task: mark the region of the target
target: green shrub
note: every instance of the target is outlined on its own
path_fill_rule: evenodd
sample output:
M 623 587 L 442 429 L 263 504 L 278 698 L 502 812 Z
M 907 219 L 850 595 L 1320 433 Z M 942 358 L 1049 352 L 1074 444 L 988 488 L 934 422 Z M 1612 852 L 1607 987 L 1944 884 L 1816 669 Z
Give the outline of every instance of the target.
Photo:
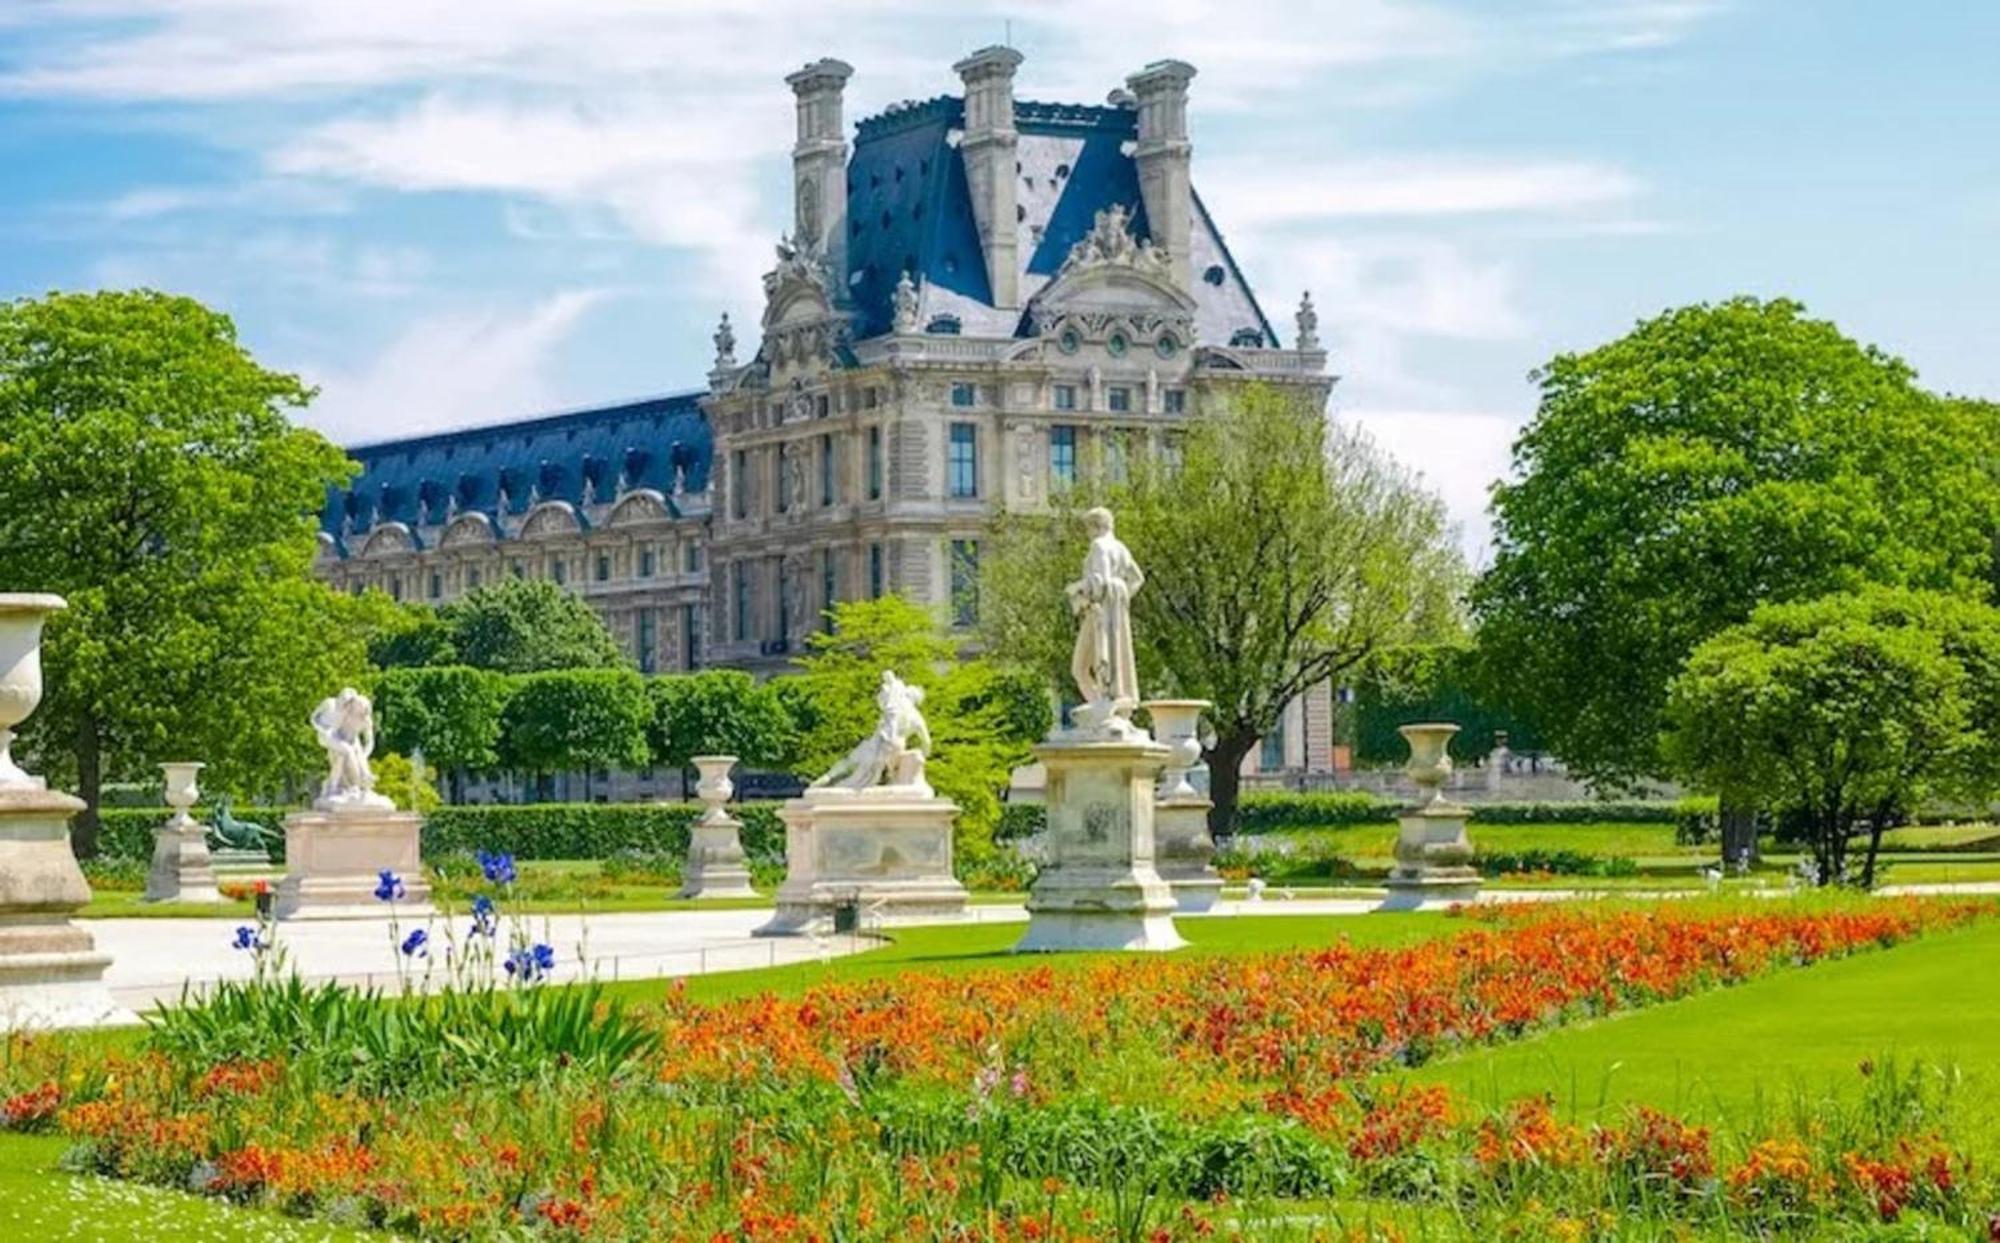
M 148 861 L 134 858 L 102 856 L 82 862 L 83 873 L 94 891 L 136 891 L 145 888 L 149 870 Z
M 1240 880 L 1254 876 L 1276 884 L 1322 884 L 1360 879 L 1362 873 L 1354 863 L 1340 855 L 1328 844 L 1314 842 L 1289 850 L 1276 850 L 1257 845 L 1236 845 L 1216 853 L 1212 863 L 1225 879 Z
M 1476 822 L 1490 824 L 1566 824 L 1611 822 L 1665 824 L 1678 823 L 1681 803 L 1669 800 L 1575 800 L 1555 802 L 1505 802 L 1473 805 L 1471 818 Z
M 1325 793 L 1254 793 L 1245 796 L 1239 804 L 1235 829 L 1237 833 L 1254 835 L 1287 829 L 1393 822 L 1400 802 L 1363 792 L 1329 792 Z
M 1046 826 L 1046 810 L 1043 804 L 1010 802 L 1003 805 L 998 825 L 993 836 L 996 842 L 1014 841 L 1031 837 L 1043 831 Z
M 1687 796 L 1676 802 L 1675 839 L 1677 844 L 1685 846 L 1700 846 L 1718 840 L 1721 830 L 1719 799 L 1714 796 Z
M 1596 877 L 1632 876 L 1639 874 L 1636 861 L 1628 857 L 1610 857 L 1594 856 L 1567 849 L 1531 849 L 1511 852 L 1480 852 L 1475 856 L 1474 864 L 1484 875 L 1531 874 Z
M 604 859 L 622 850 L 641 850 L 685 858 L 691 824 L 700 811 L 698 804 L 652 803 L 644 804 L 504 804 L 440 807 L 426 819 L 422 841 L 427 857 L 481 850 L 512 854 L 520 859 Z M 746 851 L 754 857 L 782 858 L 784 830 L 772 803 L 733 804 L 730 811 L 742 824 L 741 834 Z
M 163 807 L 140 808 L 102 807 L 100 811 L 99 857 L 106 860 L 121 859 L 150 860 L 154 847 L 153 832 L 172 815 L 170 809 Z M 280 806 L 235 807 L 232 813 L 239 819 L 258 823 L 282 835 L 282 820 L 290 811 Z M 202 823 L 212 823 L 212 808 L 195 808 L 191 814 Z

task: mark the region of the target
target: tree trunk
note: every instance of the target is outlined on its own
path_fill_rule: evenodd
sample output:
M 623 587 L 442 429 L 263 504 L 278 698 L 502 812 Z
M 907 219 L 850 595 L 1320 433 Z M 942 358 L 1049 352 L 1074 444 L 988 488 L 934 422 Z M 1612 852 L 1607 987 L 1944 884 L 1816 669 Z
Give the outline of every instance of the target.
M 1205 757 L 1209 767 L 1209 783 L 1212 806 L 1208 819 L 1210 836 L 1219 843 L 1227 840 L 1234 832 L 1241 780 L 1241 764 L 1259 738 L 1247 731 L 1240 730 L 1226 734 L 1219 734 L 1213 747 L 1208 750 Z
M 1757 841 L 1755 813 L 1753 808 L 1724 799 L 1719 808 L 1722 858 L 1726 864 L 1734 864 L 1740 859 L 1752 865 L 1757 861 Z
M 88 805 L 71 820 L 72 851 L 80 859 L 94 858 L 99 850 L 100 817 L 99 812 L 102 782 L 102 765 L 101 742 L 94 718 L 85 712 L 79 721 L 77 736 L 78 795 Z

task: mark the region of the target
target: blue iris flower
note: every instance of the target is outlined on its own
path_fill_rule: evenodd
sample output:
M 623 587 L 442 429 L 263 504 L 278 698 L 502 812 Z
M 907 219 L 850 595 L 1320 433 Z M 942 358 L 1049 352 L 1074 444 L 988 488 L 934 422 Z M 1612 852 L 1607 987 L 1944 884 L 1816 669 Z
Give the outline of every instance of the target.
M 489 883 L 500 885 L 511 885 L 517 881 L 517 873 L 514 857 L 508 853 L 490 853 L 480 849 L 476 857 L 485 878 Z
M 426 929 L 415 929 L 403 941 L 400 946 L 401 952 L 405 957 L 427 957 L 427 944 L 429 939 Z
M 379 900 L 386 902 L 402 899 L 406 894 L 405 886 L 401 880 L 393 871 L 385 869 L 379 873 L 379 882 L 373 894 Z
M 545 972 L 552 971 L 555 965 L 555 952 L 552 947 L 544 943 L 538 943 L 532 947 L 531 953 L 535 964 L 540 971 Z
M 240 950 L 253 950 L 261 947 L 255 929 L 249 926 L 240 926 L 236 929 L 231 947 Z
M 491 899 L 485 895 L 477 895 L 473 900 L 471 910 L 473 921 L 470 931 L 472 935 L 495 936 L 497 932 L 497 915 L 495 905 Z
M 554 969 L 555 953 L 552 947 L 544 943 L 537 943 L 531 947 L 515 949 L 503 964 L 508 976 L 518 976 L 522 982 L 533 982 Z

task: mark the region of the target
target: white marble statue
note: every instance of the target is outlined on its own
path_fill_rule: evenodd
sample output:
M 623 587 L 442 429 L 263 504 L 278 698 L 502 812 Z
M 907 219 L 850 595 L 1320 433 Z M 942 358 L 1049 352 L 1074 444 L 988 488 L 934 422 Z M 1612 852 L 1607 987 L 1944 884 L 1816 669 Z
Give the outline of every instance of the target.
M 369 762 L 375 743 L 372 704 L 369 698 L 350 687 L 320 702 L 309 719 L 328 756 L 329 772 L 314 806 L 322 810 L 394 808 L 390 799 L 374 792 L 374 777 Z
M 814 788 L 865 790 L 885 787 L 929 797 L 930 789 L 924 778 L 925 753 L 931 745 L 931 737 L 920 707 L 924 697 L 924 689 L 904 683 L 893 671 L 884 670 L 876 699 L 879 715 L 876 731 L 810 785 Z
M 1112 512 L 1101 507 L 1089 510 L 1083 517 L 1091 539 L 1081 577 L 1067 586 L 1066 593 L 1079 627 L 1072 658 L 1072 673 L 1084 703 L 1072 712 L 1072 719 L 1080 729 L 1121 734 L 1130 732 L 1129 716 L 1140 700 L 1131 625 L 1131 601 L 1144 583 L 1144 575 L 1126 546 L 1115 536 Z

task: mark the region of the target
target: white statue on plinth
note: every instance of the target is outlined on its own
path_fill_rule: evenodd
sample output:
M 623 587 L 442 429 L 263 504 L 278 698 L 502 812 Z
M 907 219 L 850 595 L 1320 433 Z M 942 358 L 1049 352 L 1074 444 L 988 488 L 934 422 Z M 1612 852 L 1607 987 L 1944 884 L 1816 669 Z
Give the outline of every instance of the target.
M 375 742 L 371 700 L 350 687 L 320 702 L 309 719 L 328 755 L 329 771 L 314 807 L 334 811 L 354 809 L 392 810 L 393 801 L 374 792 L 374 777 L 369 762 Z
M 1067 586 L 1066 593 L 1079 627 L 1070 667 L 1083 703 L 1070 714 L 1081 730 L 1126 736 L 1136 731 L 1128 719 L 1140 700 L 1131 624 L 1131 601 L 1144 583 L 1144 575 L 1126 546 L 1115 536 L 1113 513 L 1101 507 L 1089 510 L 1083 517 L 1091 539 L 1081 577 Z
M 928 727 L 919 707 L 924 697 L 924 689 L 904 683 L 893 671 L 884 670 L 876 699 L 879 715 L 877 729 L 810 786 L 816 789 L 834 788 L 863 791 L 879 787 L 929 797 L 931 790 L 924 777 L 925 753 L 932 744 Z

